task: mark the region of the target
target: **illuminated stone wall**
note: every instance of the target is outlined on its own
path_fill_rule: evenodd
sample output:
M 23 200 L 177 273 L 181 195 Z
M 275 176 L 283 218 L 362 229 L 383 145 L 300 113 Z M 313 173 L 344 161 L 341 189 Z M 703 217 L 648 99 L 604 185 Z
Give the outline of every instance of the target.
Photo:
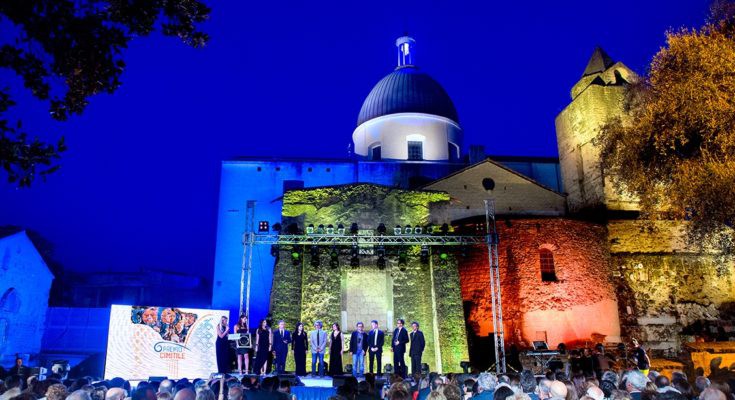
M 613 341 L 619 339 L 620 329 L 616 296 L 611 277 L 604 227 L 596 224 L 566 219 L 515 219 L 499 223 L 500 244 L 499 248 L 503 309 L 506 337 L 509 342 L 528 345 L 534 340 L 547 340 L 552 347 L 561 342 L 569 344 L 588 341 L 593 338 Z M 476 248 L 468 259 L 460 263 L 460 274 L 463 300 L 469 302 L 471 322 L 476 335 L 485 336 L 492 331 L 487 254 L 485 248 Z M 554 258 L 557 282 L 543 282 L 541 278 L 539 252 L 542 247 L 551 250 Z
M 419 247 L 408 247 L 408 263 L 402 267 L 398 265 L 398 247 L 386 246 L 386 269 L 380 270 L 377 266 L 377 257 L 371 248 L 361 248 L 360 267 L 350 267 L 350 246 L 339 248 L 339 267 L 333 269 L 329 265 L 329 245 L 322 248 L 319 267 L 312 267 L 310 249 L 281 246 L 274 272 L 271 307 L 275 320 L 284 319 L 291 328 L 298 321 L 304 321 L 310 331 L 315 320 L 320 319 L 327 325 L 336 322 L 342 323 L 344 331 L 351 332 L 358 317 L 362 319 L 368 330 L 370 319 L 386 322 L 380 328 L 391 334 L 396 319 L 403 318 L 407 323 L 418 320 L 425 335 L 426 345 L 422 361 L 430 365 L 431 370 L 460 371 L 459 362 L 468 358 L 466 337 L 457 265 L 452 254 L 442 261 L 435 254 L 429 264 L 420 263 Z M 441 216 L 430 214 L 434 206 L 449 201 L 449 196 L 445 192 L 407 191 L 373 185 L 359 184 L 345 186 L 289 191 L 283 197 L 283 227 L 293 222 L 302 228 L 310 224 L 342 224 L 349 229 L 351 222 L 357 222 L 363 234 L 371 234 L 381 221 L 392 235 L 393 226 L 442 224 Z M 387 337 L 383 363 L 392 363 L 392 354 L 389 349 L 390 341 Z M 295 250 L 301 253 L 300 262 L 294 265 L 291 254 Z M 360 307 L 358 303 L 370 297 L 371 306 Z M 365 309 L 375 310 L 380 315 L 368 316 Z M 346 353 L 342 358 L 345 365 L 352 362 Z M 354 290 L 359 285 L 364 286 L 362 292 Z M 366 284 L 364 280 L 372 278 L 374 283 Z M 441 332 L 439 342 L 436 343 L 437 332 Z
M 612 256 L 620 294 L 620 313 L 625 334 L 644 340 L 649 347 L 662 349 L 679 348 L 682 343 L 693 338 L 681 336 L 684 328 L 697 321 L 716 321 L 724 317 L 733 318 L 725 315 L 735 302 L 735 273 L 731 257 L 724 257 L 716 253 L 704 251 L 689 246 L 682 236 L 683 228 L 678 222 L 662 221 L 650 224 L 629 220 L 619 220 L 608 223 Z

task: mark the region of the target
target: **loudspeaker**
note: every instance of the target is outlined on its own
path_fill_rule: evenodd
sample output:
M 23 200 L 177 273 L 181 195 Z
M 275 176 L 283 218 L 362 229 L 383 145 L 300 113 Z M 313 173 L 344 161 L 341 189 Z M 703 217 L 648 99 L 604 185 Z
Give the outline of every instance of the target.
M 337 375 L 333 377 L 332 384 L 333 387 L 339 387 L 345 384 L 345 380 L 353 375 L 342 374 L 344 375 Z
M 279 373 L 278 378 L 280 382 L 285 381 L 289 381 L 289 382 L 292 387 L 295 386 L 303 386 L 303 384 L 298 377 L 294 374 L 280 374 Z

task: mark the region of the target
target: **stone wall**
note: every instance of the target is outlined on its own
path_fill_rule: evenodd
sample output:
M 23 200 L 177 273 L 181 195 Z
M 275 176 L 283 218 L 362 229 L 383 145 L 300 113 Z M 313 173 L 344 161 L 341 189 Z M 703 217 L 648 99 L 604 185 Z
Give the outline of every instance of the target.
M 610 261 L 605 242 L 605 228 L 599 225 L 567 219 L 515 219 L 499 223 L 498 229 L 500 237 L 499 259 L 506 341 L 526 345 L 535 340 L 546 340 L 552 345 L 562 342 L 571 344 L 601 337 L 613 341 L 619 339 L 620 331 L 615 290 L 611 278 Z M 468 259 L 459 264 L 463 300 L 469 303 L 472 325 L 476 335 L 485 336 L 492 331 L 487 250 L 481 247 L 473 250 Z M 542 248 L 552 250 L 557 281 L 545 282 L 541 279 L 539 252 Z

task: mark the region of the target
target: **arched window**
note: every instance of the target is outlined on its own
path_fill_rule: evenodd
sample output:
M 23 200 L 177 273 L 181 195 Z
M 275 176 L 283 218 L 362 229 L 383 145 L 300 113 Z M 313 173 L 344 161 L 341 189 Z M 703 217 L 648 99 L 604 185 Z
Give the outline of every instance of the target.
M 540 266 L 541 274 L 541 278 L 543 282 L 553 282 L 557 281 L 555 270 L 554 259 L 552 251 L 546 248 L 540 248 L 539 251 Z
M 11 313 L 18 312 L 20 308 L 20 300 L 18 297 L 17 291 L 13 288 L 8 288 L 0 298 L 0 311 L 9 312 Z

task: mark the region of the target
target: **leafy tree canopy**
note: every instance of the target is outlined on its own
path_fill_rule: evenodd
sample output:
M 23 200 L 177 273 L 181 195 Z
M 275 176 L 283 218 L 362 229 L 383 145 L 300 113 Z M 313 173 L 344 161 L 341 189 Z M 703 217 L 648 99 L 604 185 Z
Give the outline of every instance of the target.
M 125 66 L 123 51 L 134 37 L 145 36 L 158 29 L 165 35 L 178 37 L 183 43 L 193 47 L 202 47 L 209 37 L 196 26 L 209 17 L 210 9 L 199 0 L 2 0 L 0 4 L 0 22 L 11 25 L 15 37 L 5 39 L 0 45 L 0 68 L 8 68 L 21 77 L 24 85 L 36 98 L 48 102 L 52 119 L 62 121 L 73 115 L 82 113 L 88 104 L 89 98 L 98 93 L 113 93 L 121 84 L 120 78 Z M 45 143 L 38 139 L 30 139 L 19 121 L 8 121 L 7 110 L 15 104 L 7 87 L 0 87 L 0 165 L 6 172 L 10 182 L 27 188 L 37 176 L 43 177 L 59 168 L 58 161 L 65 148 L 63 138 L 56 143 Z
M 603 127 L 597 140 L 601 147 L 602 163 L 606 173 L 615 176 L 624 184 L 619 187 L 639 198 L 642 214 L 646 218 L 658 218 L 662 215 L 688 221 L 689 239 L 714 241 L 723 249 L 732 249 L 731 227 L 735 221 L 735 17 L 735 7 L 731 1 L 714 2 L 711 19 L 700 29 L 683 29 L 667 33 L 667 43 L 653 58 L 647 76 L 629 87 L 626 105 L 626 116 L 608 121 Z

